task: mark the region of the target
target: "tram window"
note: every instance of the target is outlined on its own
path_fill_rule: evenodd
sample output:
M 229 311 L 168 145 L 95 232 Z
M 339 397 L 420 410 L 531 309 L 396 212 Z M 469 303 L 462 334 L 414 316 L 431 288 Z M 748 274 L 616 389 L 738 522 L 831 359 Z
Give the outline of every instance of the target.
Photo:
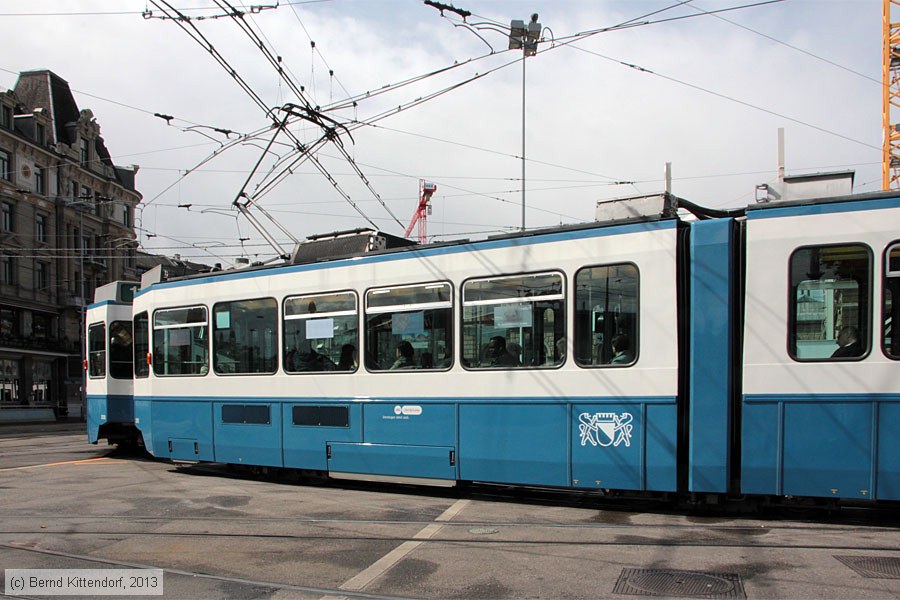
M 89 326 L 88 333 L 88 372 L 90 377 L 104 377 L 106 373 L 106 328 L 104 323 L 98 323 Z
M 349 407 L 345 406 L 319 405 L 298 405 L 292 407 L 292 425 L 305 426 L 330 427 L 349 427 Z
M 149 365 L 147 361 L 147 355 L 149 352 L 149 321 L 147 312 L 142 312 L 134 317 L 133 329 L 134 345 L 134 376 L 137 378 L 144 378 L 149 376 Z
M 216 374 L 245 374 L 274 373 L 277 368 L 277 301 L 270 298 L 219 303 L 213 306 L 213 366 Z
M 788 347 L 792 358 L 806 361 L 829 360 L 857 360 L 865 355 L 869 346 L 870 330 L 871 253 L 862 243 L 836 246 L 821 246 L 801 248 L 794 252 L 790 259 L 791 309 Z
M 425 284 L 374 289 L 367 292 L 365 315 L 366 339 L 365 356 L 366 368 L 371 371 L 404 370 L 441 370 L 450 368 L 452 361 L 452 289 L 449 283 L 438 282 Z
M 329 371 L 352 372 L 357 369 L 359 340 L 357 297 L 352 291 L 302 296 L 287 298 L 284 303 L 284 371 L 291 373 L 303 373 Z
M 268 405 L 253 405 L 225 404 L 222 407 L 222 422 L 232 424 L 270 424 L 270 411 Z
M 637 267 L 632 264 L 615 264 L 617 265 L 586 267 L 577 272 L 575 280 L 574 353 L 577 364 L 584 367 L 597 366 L 628 366 L 636 361 L 638 346 L 638 311 L 639 275 Z
M 895 243 L 886 250 L 884 260 L 885 264 L 884 269 L 882 324 L 882 340 L 884 354 L 894 359 L 900 359 L 900 329 L 897 325 L 900 321 L 900 243 Z
M 154 312 L 153 325 L 153 364 L 154 374 L 158 376 L 190 376 L 205 375 L 209 370 L 208 327 L 208 310 L 203 305 L 193 307 L 161 310 Z
M 118 379 L 133 379 L 133 352 L 132 321 L 114 321 L 110 323 L 109 332 L 109 369 L 111 377 Z
M 504 369 L 553 367 L 561 365 L 565 359 L 565 304 L 564 279 L 561 273 L 539 273 L 467 281 L 463 287 L 463 324 L 462 359 L 464 367 L 472 369 Z

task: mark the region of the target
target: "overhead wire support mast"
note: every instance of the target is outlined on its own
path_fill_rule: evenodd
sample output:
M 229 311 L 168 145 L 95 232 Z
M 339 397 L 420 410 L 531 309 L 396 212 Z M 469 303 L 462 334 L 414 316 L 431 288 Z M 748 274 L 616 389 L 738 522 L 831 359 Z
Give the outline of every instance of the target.
M 893 22 L 891 18 L 893 6 L 900 5 L 900 0 L 883 0 L 883 47 L 882 82 L 883 92 L 882 105 L 883 137 L 882 160 L 882 190 L 900 189 L 900 126 L 892 122 L 892 108 L 900 108 L 900 23 Z

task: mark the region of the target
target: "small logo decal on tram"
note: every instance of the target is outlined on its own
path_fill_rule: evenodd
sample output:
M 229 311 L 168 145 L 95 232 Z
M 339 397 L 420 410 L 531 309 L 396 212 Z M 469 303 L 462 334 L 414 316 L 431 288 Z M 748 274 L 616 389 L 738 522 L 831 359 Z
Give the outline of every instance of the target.
M 396 405 L 394 408 L 394 414 L 396 415 L 400 415 L 402 412 L 402 408 L 400 405 Z
M 591 414 L 586 412 L 579 415 L 579 430 L 581 437 L 581 445 L 585 446 L 618 447 L 621 443 L 630 448 L 631 435 L 633 428 L 632 422 L 633 418 L 632 414 L 627 412 L 619 414 L 613 413 L 597 413 Z
M 413 405 L 411 406 L 403 406 L 401 410 L 403 415 L 413 416 L 417 416 L 422 414 L 422 406 Z

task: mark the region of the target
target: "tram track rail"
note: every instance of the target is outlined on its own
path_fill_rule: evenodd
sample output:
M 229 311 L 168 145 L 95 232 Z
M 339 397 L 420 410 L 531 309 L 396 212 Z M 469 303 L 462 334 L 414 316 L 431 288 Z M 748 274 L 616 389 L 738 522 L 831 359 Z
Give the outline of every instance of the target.
M 766 542 L 745 535 L 736 540 L 692 539 L 669 539 L 631 535 L 610 539 L 557 539 L 550 536 L 530 537 L 525 540 L 507 536 L 487 537 L 466 531 L 464 535 L 438 535 L 422 540 L 412 535 L 332 533 L 289 533 L 182 531 L 178 532 L 125 530 L 108 528 L 100 530 L 83 531 L 21 528 L 0 530 L 0 536 L 38 536 L 42 538 L 104 537 L 125 539 L 132 537 L 155 538 L 257 540 L 271 540 L 305 542 L 387 542 L 400 544 L 413 541 L 429 544 L 492 546 L 566 546 L 589 547 L 648 547 L 671 548 L 736 548 L 847 551 L 900 553 L 900 549 L 895 541 L 876 543 L 870 537 L 857 543 L 837 544 L 830 542 L 809 543 L 778 541 Z M 473 528 L 472 524 L 453 524 L 444 522 L 442 532 Z M 501 527 L 492 524 L 497 533 L 505 533 Z M 656 530 L 668 528 L 659 525 Z
M 656 523 L 625 524 L 619 523 L 561 523 L 546 521 L 500 521 L 470 520 L 466 521 L 451 521 L 443 523 L 446 527 L 486 527 L 614 530 L 637 529 L 661 529 L 687 531 L 693 530 L 758 534 L 761 530 L 767 533 L 780 531 L 801 532 L 854 532 L 860 522 L 827 524 L 813 523 L 794 523 L 788 524 L 770 523 L 738 524 L 730 525 L 705 522 L 688 524 Z M 232 515 L 224 516 L 160 516 L 108 514 L 72 515 L 49 515 L 45 513 L 0 513 L 0 519 L 12 520 L 31 519 L 78 521 L 82 520 L 148 522 L 179 522 L 234 523 L 237 519 L 243 523 L 266 523 L 372 525 L 396 526 L 401 525 L 430 525 L 435 521 L 427 519 L 380 519 L 328 518 L 294 516 L 286 517 L 248 517 Z M 877 526 L 872 523 L 864 523 L 869 526 Z M 895 531 L 892 524 L 889 531 Z

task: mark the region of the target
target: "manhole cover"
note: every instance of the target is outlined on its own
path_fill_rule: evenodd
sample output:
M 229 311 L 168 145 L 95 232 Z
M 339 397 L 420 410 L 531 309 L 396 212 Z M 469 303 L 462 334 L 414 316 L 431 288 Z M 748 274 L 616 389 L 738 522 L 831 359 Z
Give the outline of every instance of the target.
M 700 598 L 746 598 L 740 577 L 733 574 L 709 573 L 690 571 L 651 569 L 623 569 L 613 591 L 619 594 Z
M 862 556 L 833 556 L 838 560 L 862 576 L 869 578 L 879 578 L 900 579 L 900 558 L 894 557 Z
M 480 535 L 484 535 L 495 534 L 499 532 L 499 529 L 490 527 L 475 527 L 468 529 L 469 533 Z

